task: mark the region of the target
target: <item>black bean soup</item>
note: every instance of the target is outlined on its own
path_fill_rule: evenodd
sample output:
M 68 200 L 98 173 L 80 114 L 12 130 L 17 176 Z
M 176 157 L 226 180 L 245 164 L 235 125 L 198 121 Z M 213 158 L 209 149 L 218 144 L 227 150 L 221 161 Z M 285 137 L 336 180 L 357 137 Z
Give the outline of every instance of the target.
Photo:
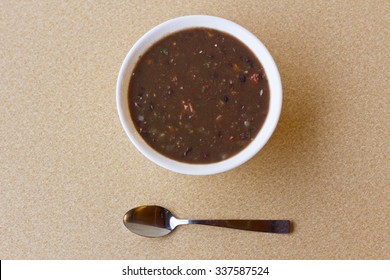
M 154 149 L 165 156 L 178 161 L 198 164 L 219 162 L 236 154 L 245 148 L 255 137 L 264 123 L 269 107 L 269 86 L 263 67 L 253 53 L 241 42 L 230 35 L 216 30 L 203 28 L 193 28 L 173 33 L 154 44 L 139 59 L 132 74 L 129 89 L 129 103 L 132 120 L 143 139 Z

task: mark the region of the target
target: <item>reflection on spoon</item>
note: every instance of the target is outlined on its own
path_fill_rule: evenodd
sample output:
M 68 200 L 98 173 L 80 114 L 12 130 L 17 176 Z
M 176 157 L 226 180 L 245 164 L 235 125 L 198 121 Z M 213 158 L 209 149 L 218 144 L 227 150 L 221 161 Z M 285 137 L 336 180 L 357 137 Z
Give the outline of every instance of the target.
M 290 233 L 290 222 L 287 220 L 183 220 L 175 218 L 171 212 L 163 207 L 150 205 L 136 207 L 130 210 L 124 215 L 123 220 L 125 226 L 131 231 L 136 234 L 147 237 L 161 237 L 166 235 L 173 231 L 178 225 L 193 224 L 198 224 L 222 227 L 252 231 L 274 233 Z

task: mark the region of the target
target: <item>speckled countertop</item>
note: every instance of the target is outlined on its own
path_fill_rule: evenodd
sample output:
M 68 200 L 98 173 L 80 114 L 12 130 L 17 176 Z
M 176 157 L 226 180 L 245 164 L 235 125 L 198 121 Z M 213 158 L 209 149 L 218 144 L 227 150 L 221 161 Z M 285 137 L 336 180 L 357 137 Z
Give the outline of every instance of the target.
M 390 211 L 390 127 L 389 123 L 390 93 L 390 5 L 388 1 L 148 1 L 142 4 L 138 1 L 68 1 L 64 2 L 42 1 L 24 2 L 0 1 L 0 134 L 0 259 L 390 259 L 389 215 Z M 135 41 L 152 27 L 168 19 L 187 14 L 210 14 L 232 20 L 253 32 L 270 50 L 280 70 L 284 92 L 282 115 L 276 131 L 264 149 L 251 160 L 235 170 L 213 176 L 197 177 L 176 174 L 163 169 L 144 158 L 129 141 L 120 125 L 115 102 L 116 79 L 123 59 Z M 181 218 L 284 218 L 293 220 L 296 228 L 291 235 L 274 235 L 200 226 L 182 227 L 166 238 L 146 239 L 130 233 L 122 224 L 122 216 L 128 209 L 143 204 L 165 205 Z

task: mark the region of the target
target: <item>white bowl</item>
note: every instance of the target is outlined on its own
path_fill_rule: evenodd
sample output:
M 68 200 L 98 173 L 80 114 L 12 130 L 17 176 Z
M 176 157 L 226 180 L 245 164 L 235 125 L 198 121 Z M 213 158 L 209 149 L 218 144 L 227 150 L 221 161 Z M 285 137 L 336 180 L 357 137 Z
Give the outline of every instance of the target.
M 266 48 L 254 35 L 244 28 L 237 24 L 228 20 L 217 17 L 202 15 L 195 15 L 191 16 L 185 16 L 169 20 L 155 27 L 142 36 L 134 45 L 128 53 L 121 67 L 118 78 L 116 92 L 117 107 L 121 123 L 128 136 L 137 149 L 146 157 L 160 166 L 172 171 L 184 174 L 197 175 L 207 175 L 219 173 L 232 169 L 242 164 L 251 158 L 264 146 L 271 136 L 277 124 L 280 115 L 282 104 L 282 88 L 280 76 L 276 65 L 272 57 Z M 219 30 L 229 34 L 238 39 L 251 49 L 253 53 L 257 56 L 265 71 L 268 80 L 270 91 L 270 98 L 269 111 L 262 127 L 253 141 L 239 153 L 225 160 L 219 162 L 207 164 L 192 164 L 176 161 L 166 157 L 156 151 L 148 145 L 137 131 L 132 121 L 129 109 L 128 100 L 128 91 L 131 74 L 140 56 L 152 45 L 164 37 L 173 32 L 194 27 L 204 27 Z

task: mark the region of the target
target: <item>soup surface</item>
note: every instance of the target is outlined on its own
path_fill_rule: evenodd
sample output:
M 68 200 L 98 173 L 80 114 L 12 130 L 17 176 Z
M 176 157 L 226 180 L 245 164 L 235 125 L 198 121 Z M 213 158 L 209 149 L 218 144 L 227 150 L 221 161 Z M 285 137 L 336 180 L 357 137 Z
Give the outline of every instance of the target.
M 228 34 L 213 29 L 195 28 L 181 31 L 171 34 L 154 44 L 139 59 L 132 74 L 129 87 L 129 105 L 132 119 L 138 131 L 145 141 L 154 149 L 165 156 L 178 161 L 190 163 L 210 163 L 222 161 L 236 154 L 246 147 L 255 137 L 263 125 L 269 109 L 269 86 L 263 67 L 250 49 L 240 41 Z

